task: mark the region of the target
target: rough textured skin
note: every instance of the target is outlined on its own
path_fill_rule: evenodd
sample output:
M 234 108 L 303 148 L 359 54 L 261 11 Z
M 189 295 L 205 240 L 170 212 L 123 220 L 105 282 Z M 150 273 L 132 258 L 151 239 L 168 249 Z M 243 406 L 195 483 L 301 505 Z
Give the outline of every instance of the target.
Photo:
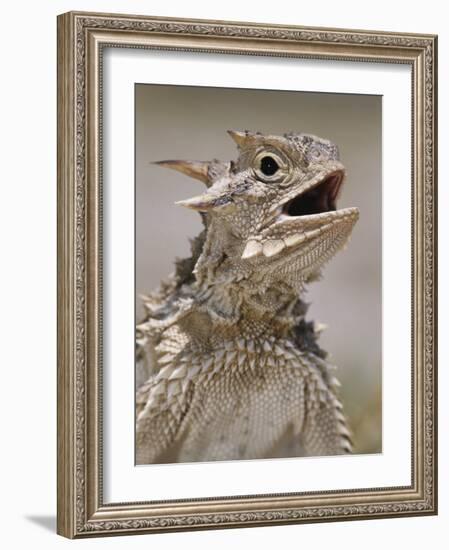
M 338 383 L 316 338 L 321 328 L 304 319 L 307 307 L 300 297 L 306 283 L 319 278 L 321 268 L 347 241 L 358 216 L 357 208 L 336 210 L 336 202 L 344 177 L 344 168 L 340 161 L 337 147 L 329 141 L 307 134 L 265 135 L 257 133 L 229 131 L 240 150 L 237 162 L 207 162 L 163 161 L 157 164 L 180 171 L 205 183 L 208 188 L 204 194 L 178 203 L 201 212 L 205 229 L 192 243 L 192 257 L 177 262 L 176 271 L 158 290 L 143 298 L 147 314 L 137 328 L 137 464 L 258 458 L 288 456 L 341 454 L 351 451 L 350 436 L 337 394 Z

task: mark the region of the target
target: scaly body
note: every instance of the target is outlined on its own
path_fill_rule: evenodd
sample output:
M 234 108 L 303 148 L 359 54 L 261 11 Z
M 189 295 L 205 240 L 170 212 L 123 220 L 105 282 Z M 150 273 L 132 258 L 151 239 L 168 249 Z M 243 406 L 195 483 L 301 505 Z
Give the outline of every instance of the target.
M 336 390 L 338 383 L 317 342 L 318 328 L 305 321 L 306 306 L 300 298 L 306 283 L 318 278 L 321 268 L 346 242 L 358 217 L 357 208 L 336 210 L 336 200 L 344 178 L 344 169 L 339 160 L 337 147 L 329 141 L 305 134 L 270 136 L 247 132 L 229 132 L 241 150 L 237 162 L 205 162 L 165 161 L 158 163 L 204 181 L 209 189 L 202 195 L 180 203 L 201 213 L 206 230 L 192 242 L 192 257 L 179 262 L 172 278 L 144 300 L 147 314 L 137 328 L 139 379 L 137 398 L 137 463 L 148 463 L 240 459 L 288 456 L 341 454 L 351 451 L 349 433 Z

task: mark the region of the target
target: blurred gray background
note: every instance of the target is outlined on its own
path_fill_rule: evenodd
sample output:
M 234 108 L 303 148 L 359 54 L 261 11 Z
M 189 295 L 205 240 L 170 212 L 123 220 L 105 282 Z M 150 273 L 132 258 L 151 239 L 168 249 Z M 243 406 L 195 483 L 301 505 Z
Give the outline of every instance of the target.
M 174 205 L 175 201 L 201 193 L 204 184 L 176 172 L 153 165 L 151 161 L 169 159 L 210 160 L 214 158 L 228 160 L 237 158 L 236 146 L 226 133 L 227 129 L 246 129 L 276 134 L 290 131 L 310 133 L 332 140 L 339 146 L 342 160 L 347 169 L 347 178 L 338 206 L 356 206 L 360 208 L 360 218 L 347 249 L 341 252 L 325 267 L 323 280 L 309 286 L 305 300 L 311 304 L 307 317 L 329 325 L 320 338 L 320 345 L 330 353 L 330 360 L 338 366 L 337 375 L 342 384 L 341 394 L 354 437 L 355 451 L 361 453 L 381 452 L 382 419 L 381 414 L 381 206 L 381 176 L 382 100 L 380 96 L 317 93 L 137 84 L 135 89 L 136 137 L 136 315 L 139 320 L 143 312 L 139 295 L 154 289 L 173 269 L 175 257 L 190 256 L 189 239 L 201 231 L 200 216 L 196 213 Z

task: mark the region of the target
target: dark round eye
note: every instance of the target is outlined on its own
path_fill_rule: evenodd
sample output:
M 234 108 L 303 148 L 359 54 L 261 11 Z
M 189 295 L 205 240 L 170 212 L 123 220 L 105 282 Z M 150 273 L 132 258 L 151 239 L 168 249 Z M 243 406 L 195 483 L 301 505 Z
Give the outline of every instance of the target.
M 270 156 L 266 156 L 261 159 L 260 168 L 263 174 L 267 176 L 269 176 L 273 175 L 278 171 L 279 167 L 279 166 L 275 160 Z

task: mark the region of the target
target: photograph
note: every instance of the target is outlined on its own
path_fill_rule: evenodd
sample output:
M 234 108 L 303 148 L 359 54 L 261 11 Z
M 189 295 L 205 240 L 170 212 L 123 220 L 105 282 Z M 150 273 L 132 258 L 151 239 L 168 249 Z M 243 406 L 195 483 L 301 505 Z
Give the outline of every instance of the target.
M 148 84 L 135 83 L 135 175 L 136 439 L 135 460 L 137 465 L 382 453 L 382 96 L 375 95 Z

